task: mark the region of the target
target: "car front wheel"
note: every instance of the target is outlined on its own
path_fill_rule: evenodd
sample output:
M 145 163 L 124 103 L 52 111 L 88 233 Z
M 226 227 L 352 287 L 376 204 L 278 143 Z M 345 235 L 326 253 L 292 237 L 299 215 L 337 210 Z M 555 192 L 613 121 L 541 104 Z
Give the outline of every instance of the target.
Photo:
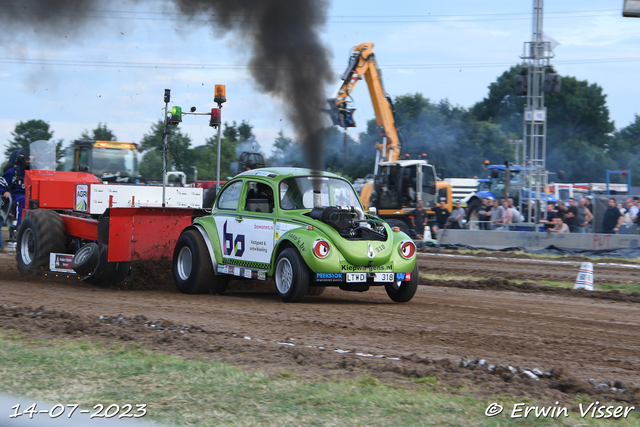
M 276 286 L 277 293 L 283 302 L 299 302 L 306 295 L 309 284 L 309 277 L 308 268 L 296 249 L 288 248 L 281 252 L 277 259 L 274 277 Z
M 411 281 L 396 281 L 391 283 L 385 284 L 385 289 L 389 297 L 396 302 L 407 302 L 411 300 L 416 293 L 419 281 L 419 272 L 417 262 L 412 272 Z

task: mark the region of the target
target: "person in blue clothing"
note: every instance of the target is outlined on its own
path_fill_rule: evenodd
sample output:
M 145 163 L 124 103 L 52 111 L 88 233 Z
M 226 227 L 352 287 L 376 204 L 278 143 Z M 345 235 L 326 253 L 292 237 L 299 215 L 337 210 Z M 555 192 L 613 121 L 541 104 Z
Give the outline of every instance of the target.
M 0 179 L 0 193 L 5 197 L 11 196 L 17 207 L 16 221 L 19 226 L 22 218 L 22 210 L 24 209 L 25 197 L 25 171 L 30 169 L 31 157 L 29 148 L 21 148 L 18 153 L 15 164 L 4 173 Z

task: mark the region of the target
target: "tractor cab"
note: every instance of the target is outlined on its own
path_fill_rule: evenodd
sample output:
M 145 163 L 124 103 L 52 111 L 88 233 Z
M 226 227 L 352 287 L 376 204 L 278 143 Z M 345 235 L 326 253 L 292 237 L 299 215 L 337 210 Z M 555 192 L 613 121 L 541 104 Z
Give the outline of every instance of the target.
M 67 148 L 65 154 L 65 158 L 64 171 L 86 172 L 90 172 L 100 179 L 104 182 L 113 183 L 133 183 L 138 176 L 138 160 L 136 151 L 137 145 L 134 143 L 110 141 L 76 140 L 73 145 Z

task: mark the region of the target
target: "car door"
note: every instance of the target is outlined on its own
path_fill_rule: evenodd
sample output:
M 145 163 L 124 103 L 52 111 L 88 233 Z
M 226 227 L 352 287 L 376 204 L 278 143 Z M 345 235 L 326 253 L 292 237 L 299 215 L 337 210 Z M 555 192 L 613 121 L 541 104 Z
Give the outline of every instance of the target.
M 248 179 L 237 181 L 224 188 L 224 192 L 220 195 L 215 216 L 224 262 L 244 267 L 268 269 L 274 244 L 274 223 L 276 214 L 273 202 L 273 189 L 268 184 Z M 259 191 L 259 187 L 272 190 L 270 195 Z

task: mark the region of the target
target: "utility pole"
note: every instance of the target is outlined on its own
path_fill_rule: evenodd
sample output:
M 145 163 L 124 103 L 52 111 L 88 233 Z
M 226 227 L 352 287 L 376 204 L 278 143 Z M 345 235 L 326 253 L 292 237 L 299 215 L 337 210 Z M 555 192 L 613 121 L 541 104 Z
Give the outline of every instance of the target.
M 544 102 L 544 94 L 547 89 L 547 82 L 545 78 L 545 71 L 550 70 L 550 59 L 554 56 L 551 50 L 550 42 L 543 40 L 543 0 L 533 0 L 533 10 L 532 41 L 525 42 L 522 68 L 526 70 L 527 100 L 524 113 L 523 140 L 523 160 L 521 173 L 523 190 L 528 190 L 528 195 L 523 194 L 520 203 L 527 197 L 527 222 L 534 222 L 546 202 L 541 195 L 547 186 L 548 178 L 548 172 L 546 168 L 546 135 L 547 111 Z M 535 212 L 531 206 L 531 200 L 535 200 Z M 531 196 L 535 190 L 535 198 Z M 559 82 L 556 87 L 559 91 Z

